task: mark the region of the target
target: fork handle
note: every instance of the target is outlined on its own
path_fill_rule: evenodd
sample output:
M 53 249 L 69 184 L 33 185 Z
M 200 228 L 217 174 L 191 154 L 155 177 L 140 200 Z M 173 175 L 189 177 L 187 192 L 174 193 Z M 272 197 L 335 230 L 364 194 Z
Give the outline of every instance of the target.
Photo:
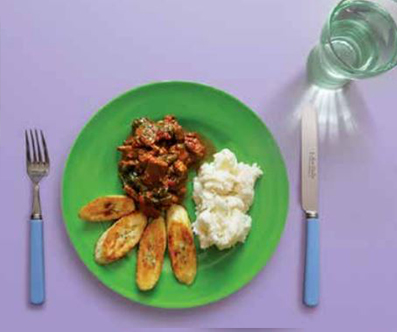
M 45 299 L 45 286 L 44 263 L 43 230 L 43 221 L 40 219 L 31 219 L 30 222 L 30 301 L 32 304 L 39 305 L 44 303 Z

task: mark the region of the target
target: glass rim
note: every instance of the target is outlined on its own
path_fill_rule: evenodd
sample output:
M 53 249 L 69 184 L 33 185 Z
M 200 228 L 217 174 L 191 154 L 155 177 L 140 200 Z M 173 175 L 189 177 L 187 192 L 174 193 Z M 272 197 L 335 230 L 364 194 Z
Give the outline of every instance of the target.
M 381 69 L 371 73 L 365 72 L 365 70 L 357 69 L 353 67 L 344 61 L 338 54 L 335 50 L 332 43 L 331 38 L 331 29 L 332 21 L 335 15 L 337 10 L 340 10 L 341 6 L 349 3 L 362 1 L 372 3 L 380 7 L 384 11 L 388 13 L 393 19 L 395 24 L 397 25 L 397 0 L 341 0 L 332 10 L 327 19 L 326 24 L 327 30 L 327 34 L 326 38 L 328 42 L 333 53 L 337 59 L 342 65 L 346 71 L 354 75 L 359 76 L 361 75 L 367 77 L 375 76 L 391 69 L 397 65 L 397 55 L 395 60 L 381 68 Z M 396 6 L 395 10 L 393 15 L 386 9 L 380 4 L 386 2 L 394 2 Z

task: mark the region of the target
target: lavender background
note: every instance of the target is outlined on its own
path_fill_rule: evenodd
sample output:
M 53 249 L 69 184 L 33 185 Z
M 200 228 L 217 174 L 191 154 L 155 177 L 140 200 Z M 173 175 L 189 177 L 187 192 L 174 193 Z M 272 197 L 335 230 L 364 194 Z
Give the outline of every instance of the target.
M 317 42 L 322 24 L 336 1 L 220 0 L 183 1 L 179 0 L 121 0 L 115 1 L 93 0 L 44 0 L 28 1 L 2 0 L 0 4 L 1 36 L 0 157 L 2 224 L 0 235 L 1 267 L 0 271 L 1 325 L 8 331 L 20 331 L 33 328 L 38 331 L 109 330 L 119 331 L 143 327 L 264 327 L 303 328 L 308 331 L 390 331 L 394 330 L 397 269 L 396 219 L 397 211 L 396 86 L 397 70 L 376 78 L 352 85 L 346 93 L 350 111 L 339 117 L 339 132 L 335 135 L 335 119 L 328 104 L 322 118 L 328 133 L 321 145 L 321 305 L 312 311 L 301 305 L 303 231 L 304 227 L 299 201 L 299 137 L 293 113 L 305 90 L 304 67 L 309 50 Z M 277 251 L 264 270 L 245 288 L 223 301 L 197 309 L 174 311 L 149 308 L 128 301 L 102 286 L 79 261 L 67 237 L 62 221 L 60 207 L 60 184 L 64 163 L 74 138 L 96 110 L 118 94 L 138 85 L 159 80 L 187 80 L 203 82 L 230 92 L 259 113 L 277 139 L 285 157 L 290 178 L 291 202 L 286 228 Z M 41 127 L 47 135 L 53 165 L 50 176 L 42 185 L 45 223 L 47 302 L 43 308 L 33 308 L 27 304 L 28 224 L 30 209 L 29 181 L 25 173 L 23 130 L 30 127 Z M 351 133 L 348 125 L 354 120 L 356 131 Z

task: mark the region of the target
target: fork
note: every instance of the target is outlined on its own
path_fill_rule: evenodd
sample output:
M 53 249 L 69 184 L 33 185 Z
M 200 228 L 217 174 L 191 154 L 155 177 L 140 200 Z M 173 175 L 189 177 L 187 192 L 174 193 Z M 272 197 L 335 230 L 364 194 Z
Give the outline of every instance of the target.
M 40 130 L 41 143 L 40 141 L 38 131 L 30 129 L 29 132 L 25 129 L 26 151 L 26 157 L 27 173 L 33 184 L 33 205 L 30 223 L 30 303 L 38 305 L 43 304 L 45 300 L 45 287 L 44 264 L 43 222 L 42 218 L 39 185 L 40 181 L 49 174 L 50 164 L 47 147 L 43 132 Z

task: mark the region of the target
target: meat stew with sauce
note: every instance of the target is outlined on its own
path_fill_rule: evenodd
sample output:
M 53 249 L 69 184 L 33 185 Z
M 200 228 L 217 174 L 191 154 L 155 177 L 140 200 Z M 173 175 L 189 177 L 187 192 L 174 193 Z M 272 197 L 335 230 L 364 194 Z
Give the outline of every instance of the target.
M 158 122 L 145 118 L 140 118 L 133 121 L 132 126 L 132 133 L 118 149 L 122 154 L 119 164 L 119 175 L 123 184 L 124 191 L 138 203 L 140 210 L 149 217 L 158 217 L 162 211 L 182 201 L 186 190 L 186 184 L 189 169 L 203 160 L 206 154 L 206 147 L 198 133 L 185 131 L 174 116 L 168 115 Z

